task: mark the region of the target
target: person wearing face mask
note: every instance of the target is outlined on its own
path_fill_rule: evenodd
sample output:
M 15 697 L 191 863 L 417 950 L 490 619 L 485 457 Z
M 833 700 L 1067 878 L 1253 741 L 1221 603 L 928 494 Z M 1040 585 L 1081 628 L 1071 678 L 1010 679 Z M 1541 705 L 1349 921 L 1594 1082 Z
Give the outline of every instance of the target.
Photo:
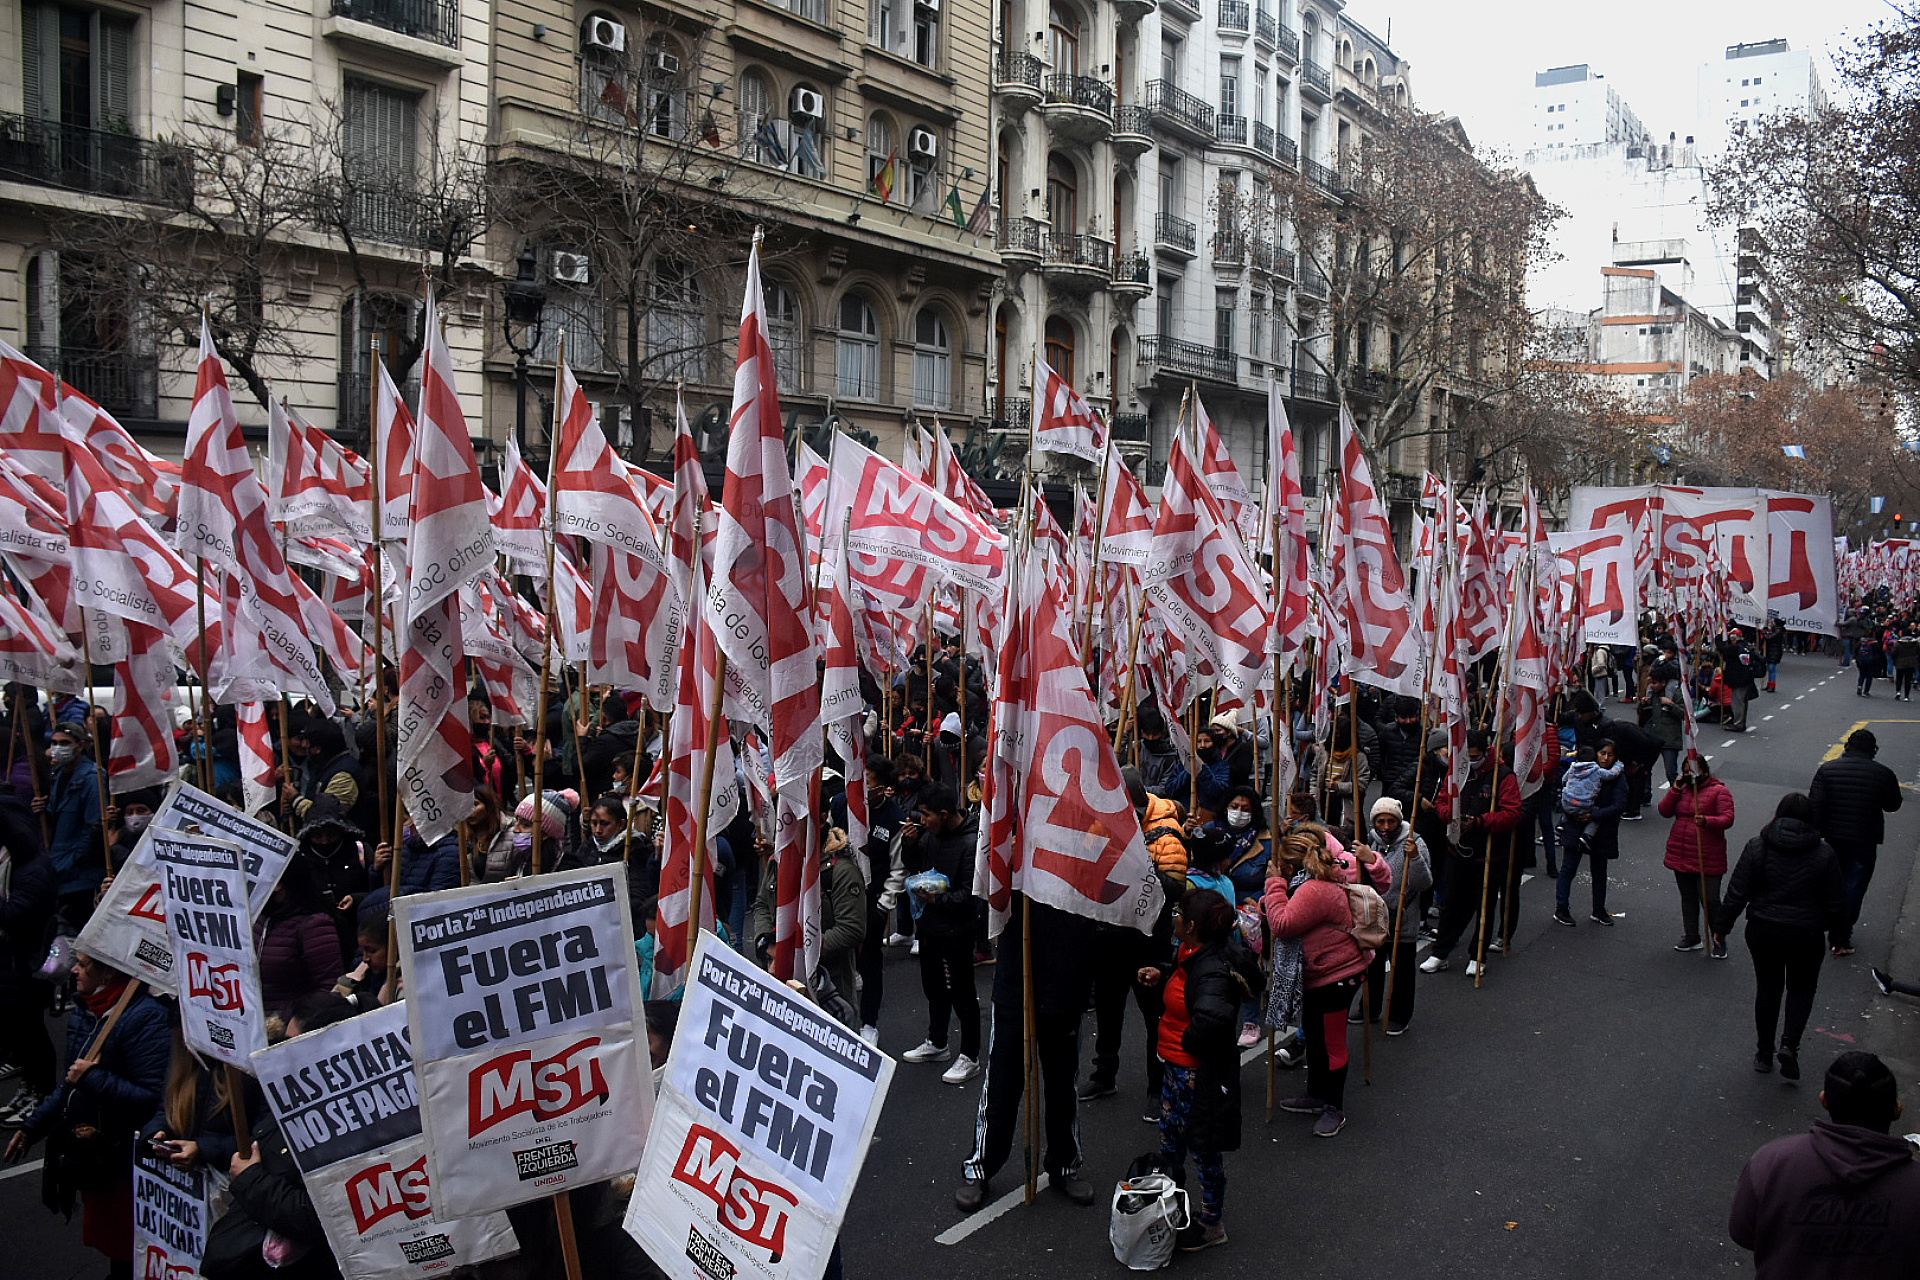
M 105 873 L 102 842 L 100 785 L 94 763 L 83 755 L 86 730 L 79 723 L 63 722 L 55 726 L 48 752 L 51 771 L 46 781 L 47 793 L 33 797 L 32 810 L 46 817 L 49 853 L 58 878 L 60 929 L 67 934 L 76 936 L 91 914 L 94 896 Z
M 1510 936 L 1517 925 L 1519 885 L 1508 896 L 1508 863 L 1512 852 L 1510 836 L 1521 820 L 1523 804 L 1518 783 L 1496 755 L 1490 733 L 1475 729 L 1468 735 L 1467 752 L 1469 772 L 1458 797 L 1461 825 L 1455 872 L 1443 903 L 1432 950 L 1419 969 L 1426 974 L 1449 969 L 1451 953 L 1480 912 L 1482 891 L 1486 892 L 1488 949 L 1497 952 L 1499 939 Z M 1451 820 L 1452 803 L 1443 794 L 1434 799 L 1435 814 L 1443 823 Z M 1477 953 L 1468 958 L 1467 976 L 1477 976 L 1480 957 Z
M 114 833 L 111 852 L 113 865 L 117 867 L 126 863 L 165 795 L 160 788 L 142 788 L 117 794 L 106 811 L 109 829 Z
M 403 848 L 397 896 L 457 887 L 460 883 L 459 844 L 457 832 L 450 832 L 432 844 L 425 842 L 409 818 L 402 827 Z M 383 843 L 376 847 L 375 862 L 377 874 L 385 881 L 393 851 L 391 845 Z
M 624 801 L 616 794 L 610 793 L 601 797 L 589 810 L 586 822 L 586 840 L 576 853 L 583 855 L 570 865 L 601 864 L 621 861 L 627 845 L 628 815 Z
M 516 863 L 527 863 L 528 872 L 546 872 L 560 869 L 569 852 L 565 839 L 568 821 L 578 802 L 577 793 L 570 790 L 560 791 L 548 790 L 537 800 L 532 794 L 523 799 L 515 810 L 512 847 Z M 540 834 L 538 868 L 532 865 L 537 811 Z
M 305 864 L 329 909 L 344 959 L 351 957 L 354 949 L 354 933 L 359 904 L 371 885 L 362 832 L 344 816 L 336 798 L 324 795 L 312 808 L 300 831 L 297 857 Z
M 1365 1005 L 1357 1003 L 1349 1018 L 1350 1023 L 1363 1020 L 1363 1009 L 1369 1009 L 1377 1022 L 1384 1014 L 1388 1036 L 1404 1035 L 1413 1017 L 1415 998 L 1418 900 L 1432 885 L 1432 872 L 1426 843 L 1406 825 L 1400 801 L 1386 795 L 1374 802 L 1370 815 L 1372 834 L 1367 842 L 1387 864 L 1395 889 L 1388 902 L 1392 930 L 1388 944 L 1374 953 L 1366 974 Z M 1384 1007 L 1389 964 L 1396 971 L 1391 1008 Z M 1403 893 L 1408 912 L 1400 911 Z

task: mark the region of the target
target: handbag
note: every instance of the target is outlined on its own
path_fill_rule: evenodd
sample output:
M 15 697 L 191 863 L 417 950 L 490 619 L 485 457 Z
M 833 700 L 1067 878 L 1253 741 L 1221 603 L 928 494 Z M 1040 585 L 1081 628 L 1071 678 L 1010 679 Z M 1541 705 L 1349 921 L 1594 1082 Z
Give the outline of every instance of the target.
M 1165 1267 L 1174 1253 L 1177 1232 L 1185 1228 L 1190 1220 L 1188 1196 L 1171 1175 L 1160 1171 L 1120 1180 L 1112 1198 L 1109 1237 L 1116 1259 L 1130 1270 L 1147 1271 Z
M 44 1163 L 46 1179 L 68 1190 L 80 1192 L 95 1191 L 110 1185 L 119 1177 L 127 1175 L 130 1168 L 130 1152 L 126 1144 L 116 1142 L 98 1127 L 90 1123 L 73 1121 L 62 1116 L 49 1134 Z

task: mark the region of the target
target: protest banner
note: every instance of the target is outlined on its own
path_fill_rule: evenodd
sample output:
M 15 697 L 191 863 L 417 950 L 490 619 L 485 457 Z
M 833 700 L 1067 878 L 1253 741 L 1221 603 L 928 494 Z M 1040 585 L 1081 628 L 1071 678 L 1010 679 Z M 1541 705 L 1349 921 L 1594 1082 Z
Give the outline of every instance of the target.
M 518 1243 L 503 1213 L 448 1219 L 436 1212 L 404 1005 L 391 1005 L 275 1045 L 253 1055 L 253 1069 L 311 1196 L 333 1253 L 348 1280 L 416 1280 L 515 1252 Z
M 172 785 L 151 822 L 76 940 L 77 948 L 143 980 L 164 993 L 177 990 L 172 945 L 163 909 L 163 887 L 150 847 L 152 836 L 163 831 L 195 832 L 232 842 L 240 851 L 246 876 L 249 919 L 259 916 L 297 845 L 296 839 L 242 813 L 198 788 L 177 781 Z
M 1638 597 L 1633 566 L 1632 529 L 1615 527 L 1596 530 L 1548 534 L 1548 544 L 1559 560 L 1559 609 L 1578 628 L 1583 644 L 1637 645 Z
M 848 1206 L 894 1071 L 893 1061 L 810 1002 L 703 931 L 625 1226 L 671 1280 L 820 1280 Z
M 397 898 L 394 904 L 426 1138 L 441 1211 L 454 1218 L 496 1210 L 628 1172 L 637 1166 L 652 1111 L 637 964 L 623 868 L 617 864 Z
M 133 1273 L 137 1280 L 189 1280 L 196 1276 L 213 1219 L 211 1204 L 218 1176 L 203 1165 L 179 1167 L 142 1144 L 135 1147 L 133 1157 Z
M 251 1053 L 266 1046 L 261 994 L 240 848 L 230 841 L 166 831 L 151 832 L 145 842 L 160 870 L 164 894 L 163 902 L 174 955 L 180 959 L 176 976 L 183 1034 L 188 1047 L 235 1068 L 248 1068 Z

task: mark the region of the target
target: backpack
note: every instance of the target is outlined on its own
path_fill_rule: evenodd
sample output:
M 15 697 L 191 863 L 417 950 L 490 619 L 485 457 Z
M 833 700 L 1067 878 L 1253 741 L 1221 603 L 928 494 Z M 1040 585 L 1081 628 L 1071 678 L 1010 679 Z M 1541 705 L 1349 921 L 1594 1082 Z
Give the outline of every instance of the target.
M 1390 914 L 1384 898 L 1370 885 L 1362 883 L 1343 884 L 1353 922 L 1347 931 L 1362 950 L 1370 951 L 1378 949 L 1385 944 L 1390 934 Z

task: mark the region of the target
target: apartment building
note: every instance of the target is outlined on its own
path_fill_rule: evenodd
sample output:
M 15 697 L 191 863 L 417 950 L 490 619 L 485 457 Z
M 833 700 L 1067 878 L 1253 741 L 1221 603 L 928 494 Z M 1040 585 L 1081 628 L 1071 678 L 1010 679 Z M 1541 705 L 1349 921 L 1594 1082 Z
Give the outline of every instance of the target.
M 200 280 L 218 314 L 263 335 L 260 374 L 284 400 L 320 425 L 363 433 L 371 340 L 383 336 L 387 353 L 403 351 L 415 327 L 423 256 L 421 193 L 451 158 L 478 153 L 487 127 L 490 0 L 320 0 L 309 13 L 251 0 L 91 4 L 20 0 L 0 8 L 0 334 L 103 403 L 158 452 L 179 454 L 194 382 L 193 302 L 167 307 Z M 489 269 L 476 260 L 448 280 L 449 337 L 470 403 L 478 404 Z M 265 412 L 242 386 L 236 395 L 244 421 L 262 424 Z M 164 248 L 149 261 L 128 260 L 142 242 Z M 324 218 L 306 214 L 331 196 Z
M 1645 143 L 1649 138 L 1647 130 L 1616 89 L 1586 63 L 1554 68 L 1535 74 L 1530 149 L 1557 149 L 1618 143 Z

